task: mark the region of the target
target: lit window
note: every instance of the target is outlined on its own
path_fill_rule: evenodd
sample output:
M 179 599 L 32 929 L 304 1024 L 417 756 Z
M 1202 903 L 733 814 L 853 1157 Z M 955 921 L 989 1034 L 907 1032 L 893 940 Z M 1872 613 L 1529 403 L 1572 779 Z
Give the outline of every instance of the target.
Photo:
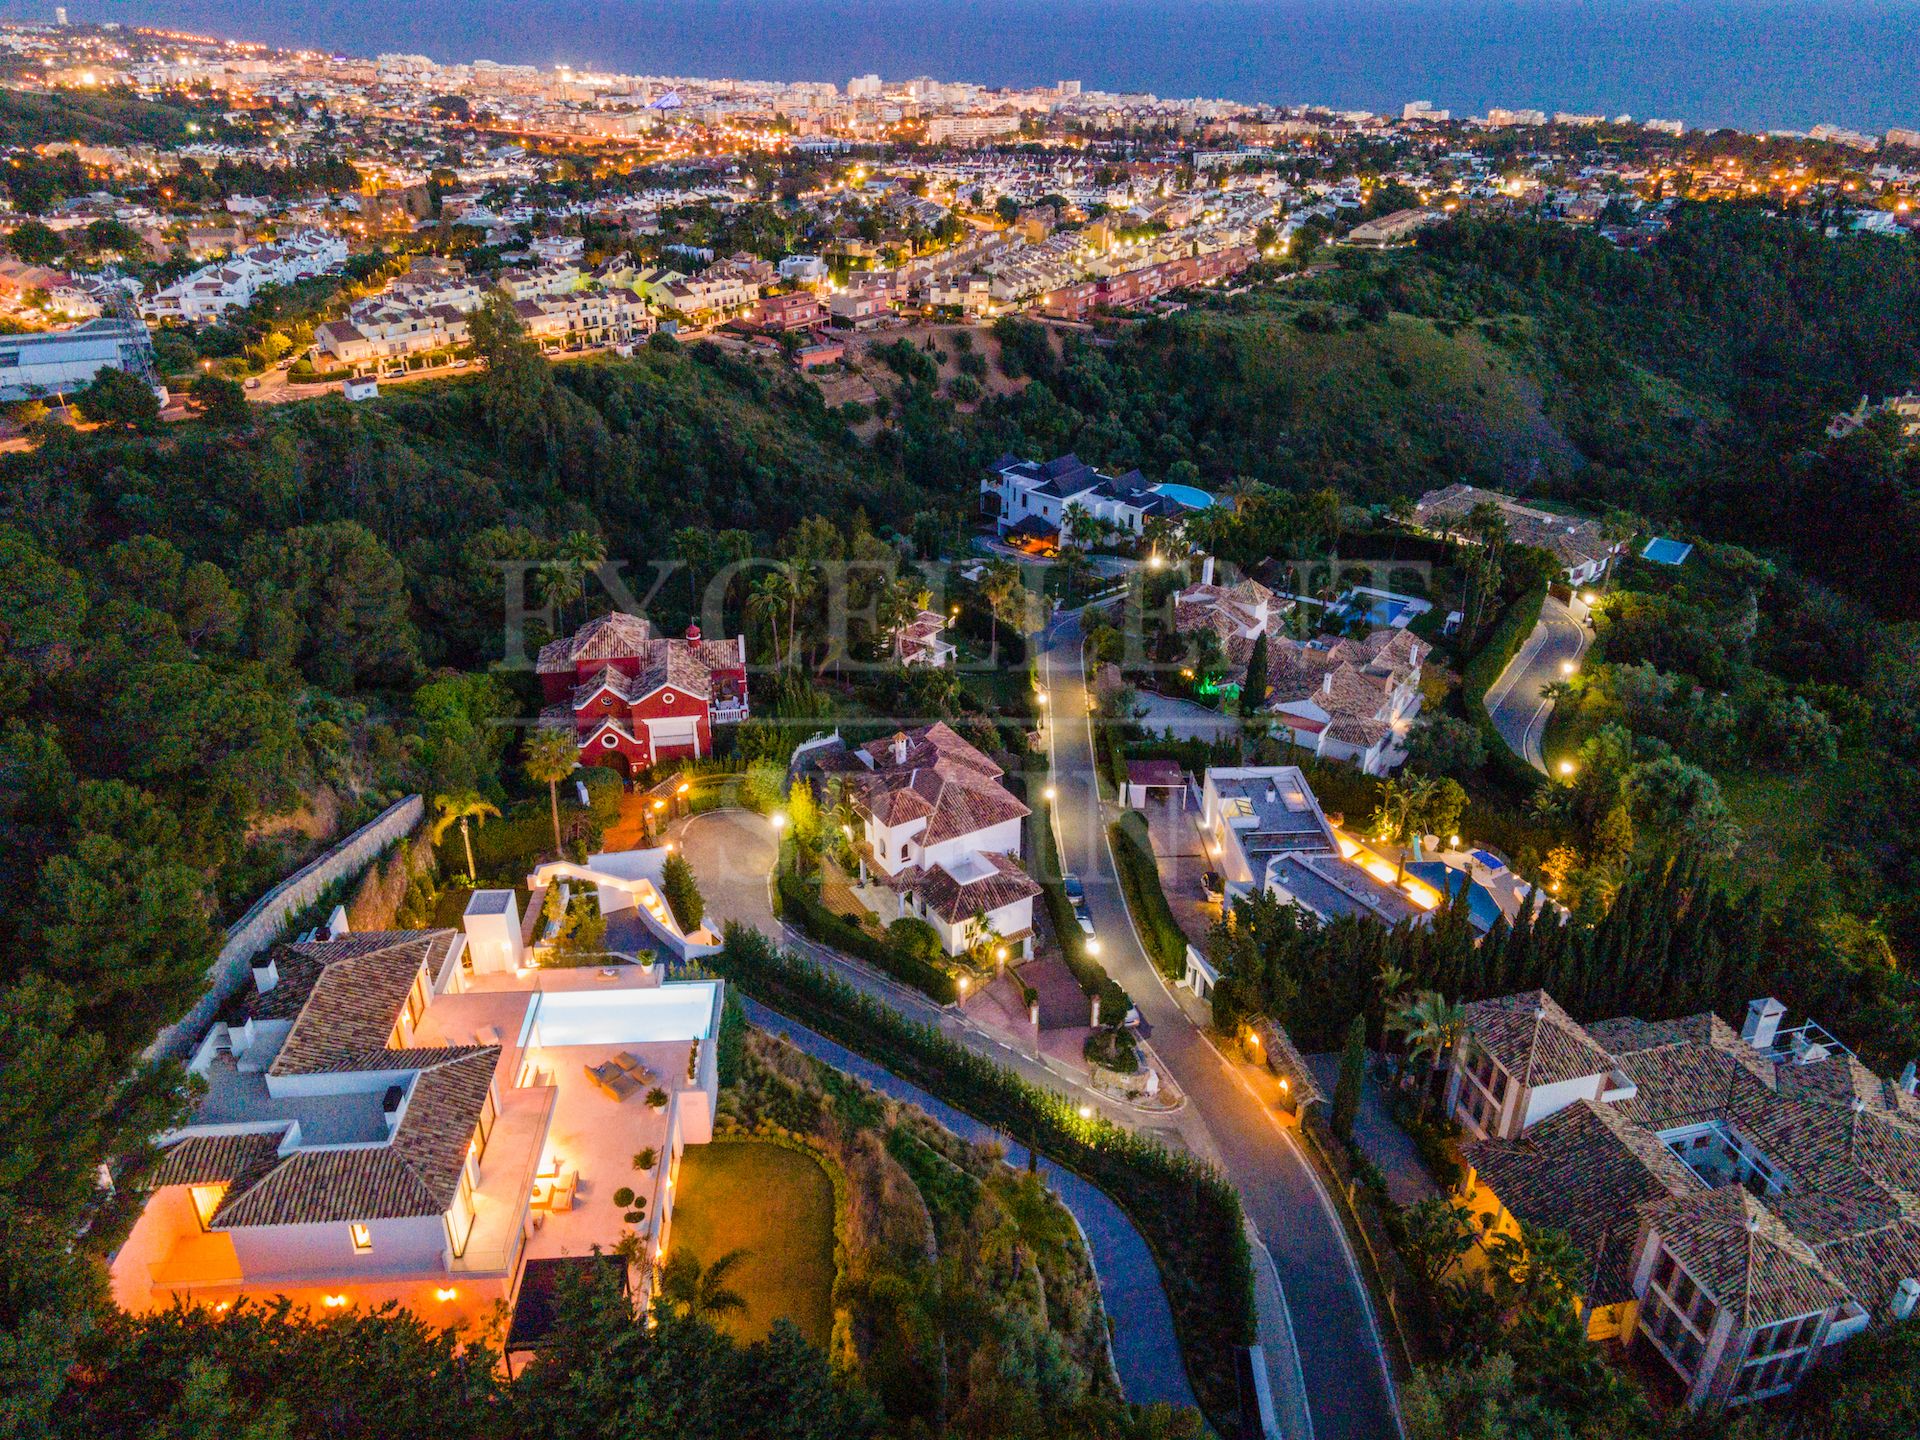
M 200 1227 L 204 1230 L 209 1229 L 211 1221 L 229 1187 L 227 1183 L 198 1184 L 190 1187 L 190 1195 Z
M 366 1253 L 372 1249 L 372 1239 L 369 1227 L 361 1223 L 355 1223 L 350 1226 L 351 1239 L 356 1253 Z

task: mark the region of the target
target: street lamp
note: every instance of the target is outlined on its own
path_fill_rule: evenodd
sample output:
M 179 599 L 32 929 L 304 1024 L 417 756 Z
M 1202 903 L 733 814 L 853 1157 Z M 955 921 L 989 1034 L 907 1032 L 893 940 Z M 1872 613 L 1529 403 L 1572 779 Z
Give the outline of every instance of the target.
M 1054 786 L 1050 785 L 1043 790 L 1043 797 L 1046 801 L 1051 802 L 1055 799 L 1057 793 Z
M 1578 668 L 1576 663 L 1572 661 L 1563 661 L 1560 668 L 1563 676 L 1570 676 L 1574 674 Z
M 1575 770 L 1574 762 L 1570 760 L 1562 760 L 1558 765 L 1559 773 L 1564 777 L 1571 777 Z
M 788 822 L 788 818 L 784 812 L 776 811 L 770 815 L 769 820 L 772 827 L 776 832 L 783 831 Z
M 1091 1106 L 1083 1103 L 1078 1108 L 1078 1113 L 1083 1120 L 1092 1118 L 1093 1111 Z
M 1100 943 L 1096 937 L 1089 937 L 1086 942 L 1085 947 L 1086 953 L 1090 956 L 1097 956 L 1100 952 Z

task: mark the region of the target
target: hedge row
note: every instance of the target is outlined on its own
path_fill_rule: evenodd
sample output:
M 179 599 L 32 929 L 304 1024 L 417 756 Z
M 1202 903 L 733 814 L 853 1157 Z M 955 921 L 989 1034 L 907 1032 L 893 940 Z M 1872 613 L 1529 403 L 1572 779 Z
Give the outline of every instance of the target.
M 1230 1433 L 1237 1408 L 1236 1348 L 1253 1343 L 1257 1334 L 1251 1258 L 1238 1198 L 1229 1184 L 1208 1163 L 1100 1119 L 1083 1119 L 1069 1098 L 1038 1086 L 950 1039 L 934 1027 L 918 1024 L 800 958 L 779 951 L 755 929 L 729 924 L 724 949 L 709 962 L 723 977 L 773 1008 L 870 1058 L 956 1107 L 1050 1157 L 1099 1186 L 1127 1213 L 1153 1250 L 1167 1292 L 1185 1365 L 1200 1404 L 1223 1434 Z
M 1140 812 L 1129 810 L 1110 826 L 1112 849 L 1125 900 L 1151 958 L 1163 974 L 1175 979 L 1185 976 L 1187 939 L 1172 913 L 1160 881 L 1144 816 Z
M 1513 602 L 1490 637 L 1462 671 L 1461 697 L 1469 718 L 1486 741 L 1489 771 L 1496 780 L 1524 794 L 1532 792 L 1541 776 L 1511 749 L 1496 727 L 1485 703 L 1487 694 L 1537 626 L 1546 594 L 1545 586 L 1534 587 Z
M 943 1004 L 951 1003 L 958 997 L 954 977 L 926 960 L 874 935 L 850 920 L 826 908 L 807 881 L 784 867 L 777 878 L 782 917 L 792 922 L 816 941 L 869 963 Z

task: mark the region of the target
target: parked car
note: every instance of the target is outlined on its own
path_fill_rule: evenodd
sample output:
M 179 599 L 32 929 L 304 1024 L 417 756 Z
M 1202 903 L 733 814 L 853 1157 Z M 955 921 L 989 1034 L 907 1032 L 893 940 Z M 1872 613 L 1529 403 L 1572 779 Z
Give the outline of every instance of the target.
M 1094 924 L 1084 910 L 1077 910 L 1076 918 L 1083 933 L 1091 938 L 1095 932 Z
M 1077 909 L 1084 907 L 1085 901 L 1084 887 L 1075 874 L 1068 873 L 1063 878 L 1063 888 L 1072 905 Z

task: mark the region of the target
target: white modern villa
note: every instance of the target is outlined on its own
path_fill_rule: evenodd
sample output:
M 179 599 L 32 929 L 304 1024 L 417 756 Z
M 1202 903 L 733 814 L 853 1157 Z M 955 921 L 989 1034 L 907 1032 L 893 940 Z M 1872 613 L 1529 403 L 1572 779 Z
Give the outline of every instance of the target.
M 190 1122 L 165 1136 L 146 1207 L 110 1266 L 115 1301 L 136 1313 L 182 1301 L 224 1310 L 242 1297 L 284 1297 L 316 1311 L 397 1301 L 432 1322 L 486 1324 L 501 1304 L 512 1314 L 530 1263 L 586 1261 L 634 1233 L 646 1257 L 631 1277 L 642 1295 L 671 1226 L 673 1176 L 685 1146 L 710 1140 L 718 1085 L 716 1047 L 725 987 L 717 979 L 665 979 L 671 961 L 711 950 L 710 934 L 679 935 L 652 882 L 662 852 L 632 852 L 540 874 L 525 918 L 513 890 L 476 892 L 463 929 L 349 933 L 339 912 L 330 928 L 263 953 L 249 989 L 222 1012 L 190 1062 L 208 1088 Z M 539 887 L 565 880 L 595 885 L 608 907 L 610 948 L 649 960 L 551 968 L 538 965 Z

